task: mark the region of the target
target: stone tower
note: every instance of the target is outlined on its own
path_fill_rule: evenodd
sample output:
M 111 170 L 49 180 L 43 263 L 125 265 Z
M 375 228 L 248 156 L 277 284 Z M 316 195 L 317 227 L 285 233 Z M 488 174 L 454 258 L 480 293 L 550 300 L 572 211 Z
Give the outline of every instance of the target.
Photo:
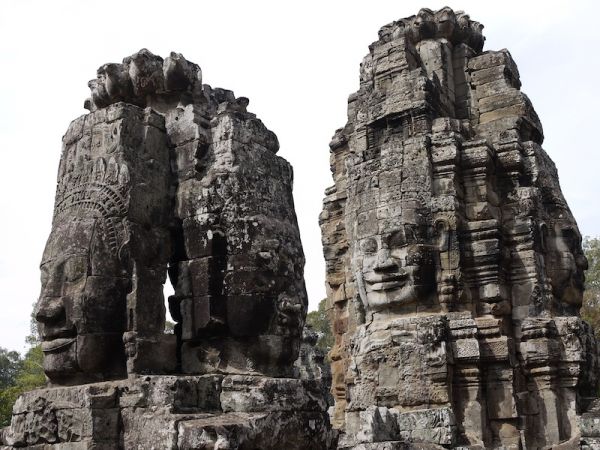
M 320 220 L 326 265 L 326 283 L 335 341 L 331 355 L 335 405 L 332 421 L 343 432 L 339 448 L 401 448 L 408 442 L 451 448 L 539 449 L 562 444 L 572 449 L 593 439 L 581 418 L 597 390 L 597 343 L 588 324 L 579 318 L 586 262 L 581 246 L 581 235 L 560 190 L 556 168 L 542 147 L 543 129 L 528 97 L 520 91 L 519 70 L 508 51 L 483 51 L 482 25 L 447 7 L 435 12 L 424 8 L 416 15 L 384 26 L 360 66 L 360 89 L 348 98 L 348 123 L 336 132 L 330 146 L 334 185 L 327 189 Z
M 49 387 L 21 395 L 14 406 L 11 426 L 1 432 L 3 448 L 52 449 L 280 449 L 330 448 L 333 440 L 326 411 L 326 398 L 317 374 L 293 367 L 299 353 L 307 305 L 303 276 L 304 260 L 292 195 L 292 167 L 276 154 L 279 148 L 275 134 L 247 109 L 248 99 L 202 83 L 201 68 L 175 53 L 164 59 L 144 49 L 119 63 L 100 66 L 96 78 L 90 82 L 91 96 L 84 105 L 91 112 L 73 121 L 63 139 L 52 230 L 42 258 L 42 288 L 36 311 Z M 169 300 L 170 315 L 176 322 L 174 334 L 166 334 L 163 286 L 168 273 L 176 292 Z

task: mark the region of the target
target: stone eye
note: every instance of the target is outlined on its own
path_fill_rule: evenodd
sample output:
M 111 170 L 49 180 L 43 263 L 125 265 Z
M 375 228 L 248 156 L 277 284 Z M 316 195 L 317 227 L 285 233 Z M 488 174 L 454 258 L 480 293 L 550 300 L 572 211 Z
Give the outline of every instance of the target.
M 397 248 L 405 246 L 407 243 L 405 235 L 402 231 L 398 231 L 391 233 L 388 239 L 388 244 L 389 248 Z
M 40 269 L 40 278 L 42 286 L 45 286 L 49 280 L 49 271 L 48 267 L 44 266 L 43 265 Z
M 406 257 L 406 264 L 414 266 L 420 266 L 431 263 L 430 258 L 431 256 L 424 247 L 416 245 L 409 247 L 408 253 Z
M 376 240 L 372 238 L 368 238 L 368 239 L 363 240 L 361 244 L 361 248 L 362 252 L 367 254 L 374 253 L 377 251 L 377 244 Z
M 81 257 L 75 257 L 77 258 L 72 258 L 67 261 L 64 266 L 64 277 L 66 281 L 70 282 L 74 282 L 78 280 L 87 274 L 87 267 L 86 263 L 85 258 Z

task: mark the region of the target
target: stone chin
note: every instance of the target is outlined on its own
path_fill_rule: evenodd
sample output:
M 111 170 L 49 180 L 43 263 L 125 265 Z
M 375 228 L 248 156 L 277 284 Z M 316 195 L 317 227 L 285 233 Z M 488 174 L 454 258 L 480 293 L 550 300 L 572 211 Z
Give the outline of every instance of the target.
M 581 306 L 583 302 L 583 294 L 584 288 L 582 279 L 583 275 L 578 274 L 573 276 L 573 278 L 567 281 L 567 285 L 561 289 L 555 291 L 555 295 L 564 303 L 577 306 Z
M 120 333 L 111 333 L 109 334 L 95 334 L 79 335 L 68 338 L 59 338 L 43 341 L 41 345 L 44 356 L 43 366 L 46 375 L 51 381 L 69 382 L 95 381 L 106 376 L 112 377 L 122 376 L 119 370 L 123 365 L 123 350 L 122 337 Z
M 573 305 L 581 305 L 583 300 L 583 295 L 585 279 L 582 264 L 578 264 L 570 253 L 569 255 L 561 258 L 550 258 L 550 268 L 548 271 L 551 280 L 551 284 L 554 296 L 561 302 Z
M 47 377 L 51 380 L 62 379 L 78 372 L 79 368 L 77 361 L 77 337 L 69 338 L 58 338 L 50 340 L 44 340 L 41 345 L 44 356 L 43 363 L 44 371 Z

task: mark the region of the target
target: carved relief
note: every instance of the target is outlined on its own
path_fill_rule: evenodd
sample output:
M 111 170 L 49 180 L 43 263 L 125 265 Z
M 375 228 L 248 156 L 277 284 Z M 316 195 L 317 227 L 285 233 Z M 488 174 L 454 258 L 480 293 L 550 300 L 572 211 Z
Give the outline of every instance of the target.
M 42 288 L 35 312 L 39 324 L 46 373 L 53 383 L 66 384 L 120 377 L 126 373 L 123 336 L 128 328 L 128 297 L 142 267 L 166 267 L 166 254 L 159 249 L 168 249 L 168 243 L 151 245 L 165 230 L 168 199 L 157 202 L 141 211 L 138 200 L 141 194 L 140 183 L 152 183 L 149 194 L 166 196 L 168 187 L 167 156 L 152 155 L 152 148 L 166 140 L 164 134 L 152 138 L 147 119 L 137 107 L 108 107 L 108 114 L 117 118 L 111 120 L 98 113 L 78 119 L 72 124 L 64 139 L 52 228 L 42 259 Z M 152 163 L 144 162 L 127 149 L 134 144 L 138 145 L 138 153 L 156 157 Z M 136 169 L 133 180 L 131 174 L 132 166 Z M 124 128 L 131 130 L 129 134 L 123 133 Z M 144 278 L 149 284 L 152 276 Z M 162 162 L 163 169 L 155 170 Z M 157 289 L 163 285 L 159 280 Z

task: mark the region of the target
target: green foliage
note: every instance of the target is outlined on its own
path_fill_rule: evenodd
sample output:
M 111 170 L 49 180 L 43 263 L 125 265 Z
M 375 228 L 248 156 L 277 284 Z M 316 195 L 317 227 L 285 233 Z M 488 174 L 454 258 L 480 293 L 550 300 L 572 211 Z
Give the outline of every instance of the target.
M 27 391 L 36 388 L 45 384 L 46 380 L 43 368 L 43 353 L 40 345 L 30 348 L 23 361 L 23 367 L 17 377 L 17 381 L 16 385 L 23 389 L 23 391 Z
M 41 342 L 40 340 L 37 320 L 35 319 L 35 315 L 36 303 L 33 303 L 32 308 L 32 312 L 30 316 L 30 334 L 24 340 L 32 347 L 37 346 Z
M 589 267 L 585 274 L 586 278 L 585 289 L 581 314 L 584 319 L 594 328 L 596 336 L 600 338 L 600 238 L 595 238 L 585 237 L 583 244 L 583 249 L 588 262 Z
M 166 320 L 165 325 L 164 333 L 169 334 L 174 334 L 174 331 L 175 323 L 169 320 Z
M 10 384 L 2 386 L 0 390 L 0 427 L 9 425 L 11 419 L 12 407 L 18 396 L 25 392 L 44 385 L 46 380 L 43 369 L 43 354 L 40 345 L 36 345 L 30 348 L 23 359 L 15 352 L 8 352 L 17 355 L 17 360 L 15 363 L 16 370 Z
M 0 347 L 0 389 L 5 389 L 15 383 L 16 377 L 21 367 L 21 358 L 18 352 L 14 351 L 9 351 Z
M 319 335 L 319 337 L 316 346 L 322 349 L 327 354 L 332 348 L 334 341 L 330 322 L 329 313 L 327 309 L 327 298 L 320 301 L 317 311 L 312 311 L 307 314 L 306 323 L 312 327 Z

